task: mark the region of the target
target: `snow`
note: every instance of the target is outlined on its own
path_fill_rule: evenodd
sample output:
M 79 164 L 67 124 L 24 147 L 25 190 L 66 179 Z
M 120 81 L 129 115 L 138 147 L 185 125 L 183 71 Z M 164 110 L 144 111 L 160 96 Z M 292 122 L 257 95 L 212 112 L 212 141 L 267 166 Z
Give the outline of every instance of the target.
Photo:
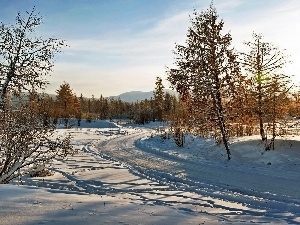
M 158 133 L 167 128 L 167 124 L 155 123 L 144 125 L 120 125 L 107 121 L 93 121 L 89 123 L 82 121 L 80 127 L 75 126 L 69 129 L 57 129 L 57 135 L 64 135 L 70 133 L 73 138 L 72 142 L 78 153 L 63 160 L 54 161 L 51 166 L 55 175 L 46 177 L 23 178 L 24 185 L 17 186 L 17 180 L 5 185 L 0 185 L 0 224 L 120 224 L 262 224 L 300 224 L 300 193 L 299 189 L 300 179 L 300 136 L 277 137 L 275 150 L 266 151 L 258 136 L 253 136 L 230 139 L 232 160 L 228 161 L 224 147 L 216 145 L 214 140 L 190 136 L 186 136 L 185 147 L 178 148 L 172 139 L 163 139 Z

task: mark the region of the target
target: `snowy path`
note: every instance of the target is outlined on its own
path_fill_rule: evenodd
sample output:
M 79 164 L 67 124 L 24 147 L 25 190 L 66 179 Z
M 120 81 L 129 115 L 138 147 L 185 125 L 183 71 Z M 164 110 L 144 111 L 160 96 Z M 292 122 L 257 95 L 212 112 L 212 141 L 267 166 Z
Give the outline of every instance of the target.
M 132 135 L 130 137 L 125 136 L 114 139 L 106 143 L 102 143 L 99 147 L 101 153 L 108 155 L 113 158 L 132 166 L 136 166 L 139 168 L 144 168 L 147 170 L 153 170 L 157 169 L 165 173 L 169 173 L 173 176 L 183 176 L 187 179 L 205 184 L 218 186 L 222 189 L 226 188 L 239 190 L 252 194 L 253 190 L 258 193 L 272 193 L 300 199 L 299 182 L 299 175 L 296 177 L 285 178 L 285 175 L 280 177 L 273 171 L 274 176 L 262 174 L 252 174 L 247 171 L 236 170 L 238 168 L 226 167 L 221 167 L 220 165 L 204 163 L 200 164 L 192 159 L 185 159 L 167 154 L 142 146 L 141 145 L 139 139 L 145 136 L 146 132 Z
M 243 204 L 248 208 L 240 211 L 241 214 L 250 214 L 259 216 L 266 215 L 274 218 L 279 217 L 283 214 L 289 215 L 285 220 L 292 221 L 300 215 L 300 205 L 299 176 L 286 178 L 275 173 L 274 176 L 266 175 L 262 173 L 250 173 L 246 171 L 237 170 L 233 167 L 221 167 L 215 164 L 207 163 L 200 164 L 190 159 L 185 159 L 157 151 L 142 145 L 140 139 L 145 136 L 148 132 L 143 132 L 133 135 L 120 137 L 100 144 L 98 147 L 101 154 L 103 154 L 126 164 L 135 172 L 152 179 L 160 183 L 165 184 L 179 191 L 190 191 L 208 197 L 220 199 L 222 201 L 211 201 L 209 205 L 215 208 L 226 209 L 235 213 L 240 210 L 227 205 L 233 204 Z M 94 152 L 99 150 L 96 147 Z

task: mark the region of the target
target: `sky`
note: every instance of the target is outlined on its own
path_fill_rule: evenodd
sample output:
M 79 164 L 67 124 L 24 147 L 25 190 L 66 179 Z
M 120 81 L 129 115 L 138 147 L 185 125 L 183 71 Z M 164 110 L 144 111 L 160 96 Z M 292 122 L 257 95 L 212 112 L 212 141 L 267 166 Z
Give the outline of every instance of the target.
M 166 88 L 170 86 L 165 72 L 167 67 L 174 67 L 174 55 L 175 43 L 184 44 L 190 21 L 189 15 L 192 15 L 194 8 L 198 13 L 208 8 L 212 0 L 58 0 L 0 0 L 1 5 L 0 12 L 0 21 L 5 24 L 13 24 L 18 11 L 24 16 L 27 11 L 31 11 L 34 6 L 43 18 L 43 23 L 36 31 L 38 35 L 44 38 L 54 37 L 65 40 L 68 46 L 60 54 L 56 55 L 54 69 L 49 78 L 50 85 L 45 89 L 47 93 L 53 94 L 63 82 L 68 82 L 76 95 L 82 94 L 87 97 L 113 96 L 130 91 L 154 91 L 156 77 L 161 77 Z M 263 34 L 265 42 L 270 42 L 282 49 L 286 49 L 292 63 L 288 64 L 283 72 L 292 76 L 295 84 L 300 83 L 300 46 L 299 42 L 300 28 L 300 0 L 213 0 L 220 18 L 224 20 L 224 32 L 230 32 L 233 39 L 232 46 L 238 51 L 246 51 L 243 41 L 251 41 L 253 32 Z

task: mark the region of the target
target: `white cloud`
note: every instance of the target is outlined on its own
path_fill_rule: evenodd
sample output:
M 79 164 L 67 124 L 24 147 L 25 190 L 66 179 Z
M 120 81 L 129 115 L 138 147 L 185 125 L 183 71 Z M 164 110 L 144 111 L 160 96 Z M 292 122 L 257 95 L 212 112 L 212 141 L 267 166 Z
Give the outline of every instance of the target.
M 125 91 L 136 90 L 141 90 L 148 91 L 154 89 L 155 78 L 158 76 L 165 77 L 165 66 L 171 66 L 173 62 L 173 56 L 172 51 L 175 46 L 175 42 L 184 43 L 186 32 L 189 23 L 188 12 L 184 11 L 166 18 L 158 22 L 156 26 L 142 33 L 123 36 L 116 36 L 109 39 L 97 39 L 93 38 L 86 40 L 68 40 L 70 48 L 66 50 L 63 56 L 59 56 L 62 60 L 70 63 L 56 63 L 55 70 L 50 82 L 51 86 L 48 87 L 49 92 L 54 92 L 63 81 L 68 81 L 76 94 L 97 95 L 103 94 L 104 96 L 115 95 L 119 94 Z M 166 86 L 168 85 L 165 80 Z
M 265 41 L 270 42 L 282 49 L 286 49 L 286 52 L 291 56 L 292 64 L 287 64 L 285 72 L 291 75 L 295 75 L 296 82 L 300 82 L 300 46 L 298 43 L 298 38 L 300 34 L 300 28 L 299 24 L 300 18 L 300 1 L 294 0 L 287 1 L 284 1 L 270 8 L 260 8 L 255 11 L 249 11 L 244 16 L 243 23 L 237 22 L 238 18 L 231 16 L 225 19 L 224 17 L 226 29 L 230 29 L 234 39 L 234 44 L 238 50 L 244 51 L 243 41 L 247 41 L 251 40 L 253 32 L 262 34 Z
M 109 54 L 128 55 L 137 54 L 149 52 L 153 52 L 161 50 L 169 49 L 173 47 L 176 41 L 184 41 L 184 40 L 189 22 L 188 13 L 189 12 L 185 11 L 178 14 L 173 15 L 158 22 L 155 27 L 149 29 L 141 33 L 137 33 L 127 34 L 123 36 L 112 36 L 108 38 L 102 39 L 100 38 L 96 39 L 92 37 L 90 39 L 82 40 L 69 40 L 68 43 L 71 46 L 69 51 L 75 53 L 83 51 L 83 52 L 104 53 Z
M 172 66 L 173 60 L 173 56 L 172 51 L 176 42 L 184 45 L 187 29 L 190 24 L 188 15 L 192 13 L 193 7 L 190 7 L 190 11 L 185 8 L 181 10 L 174 10 L 165 15 L 164 19 L 158 21 L 156 25 L 139 33 L 131 33 L 126 30 L 123 35 L 113 35 L 104 39 L 94 37 L 84 40 L 69 40 L 68 43 L 71 47 L 65 53 L 62 57 L 66 63 L 57 63 L 55 66 L 55 71 L 51 79 L 52 89 L 59 82 L 65 81 L 69 82 L 75 93 L 79 94 L 99 96 L 101 93 L 105 96 L 116 95 L 126 91 L 135 90 L 153 90 L 156 76 L 166 77 L 165 72 L 165 66 Z M 300 1 L 296 0 L 288 0 L 269 8 L 243 9 L 243 0 L 235 0 L 233 1 L 219 1 L 216 5 L 218 11 L 225 22 L 225 30 L 230 30 L 234 39 L 233 43 L 240 51 L 243 47 L 242 42 L 246 40 L 251 40 L 251 36 L 253 31 L 261 33 L 265 36 L 265 40 L 273 43 L 281 48 L 286 48 L 291 55 L 294 63 L 285 70 L 293 75 L 300 71 L 299 54 L 300 51 L 297 38 L 300 33 L 298 24 L 300 13 Z M 203 5 L 195 1 L 196 10 L 201 12 Z M 236 12 L 242 9 L 246 12 Z M 209 6 L 209 0 L 205 9 Z M 238 18 L 241 14 L 244 18 Z
M 232 0 L 228 1 L 220 1 L 216 2 L 216 7 L 218 12 L 222 12 L 222 14 L 231 13 L 235 12 L 234 11 L 237 7 L 242 5 L 243 4 L 243 0 Z

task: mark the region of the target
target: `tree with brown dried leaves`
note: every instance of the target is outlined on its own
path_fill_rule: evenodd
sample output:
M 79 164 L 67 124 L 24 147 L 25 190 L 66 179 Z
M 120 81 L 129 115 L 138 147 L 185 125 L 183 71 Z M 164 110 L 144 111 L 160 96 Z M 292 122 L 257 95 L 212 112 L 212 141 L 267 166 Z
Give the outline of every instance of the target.
M 280 50 L 271 43 L 263 41 L 263 35 L 253 33 L 253 40 L 245 43 L 245 45 L 249 47 L 250 51 L 246 53 L 242 53 L 243 58 L 242 61 L 245 70 L 250 77 L 250 92 L 253 97 L 255 102 L 255 106 L 251 110 L 257 115 L 259 122 L 259 126 L 260 134 L 262 141 L 266 141 L 267 138 L 264 125 L 265 119 L 267 112 L 270 107 L 267 101 L 267 96 L 268 90 L 275 78 L 279 82 L 281 81 L 286 83 L 287 78 L 290 78 L 286 76 L 278 76 L 286 64 L 288 58 L 284 51 Z

